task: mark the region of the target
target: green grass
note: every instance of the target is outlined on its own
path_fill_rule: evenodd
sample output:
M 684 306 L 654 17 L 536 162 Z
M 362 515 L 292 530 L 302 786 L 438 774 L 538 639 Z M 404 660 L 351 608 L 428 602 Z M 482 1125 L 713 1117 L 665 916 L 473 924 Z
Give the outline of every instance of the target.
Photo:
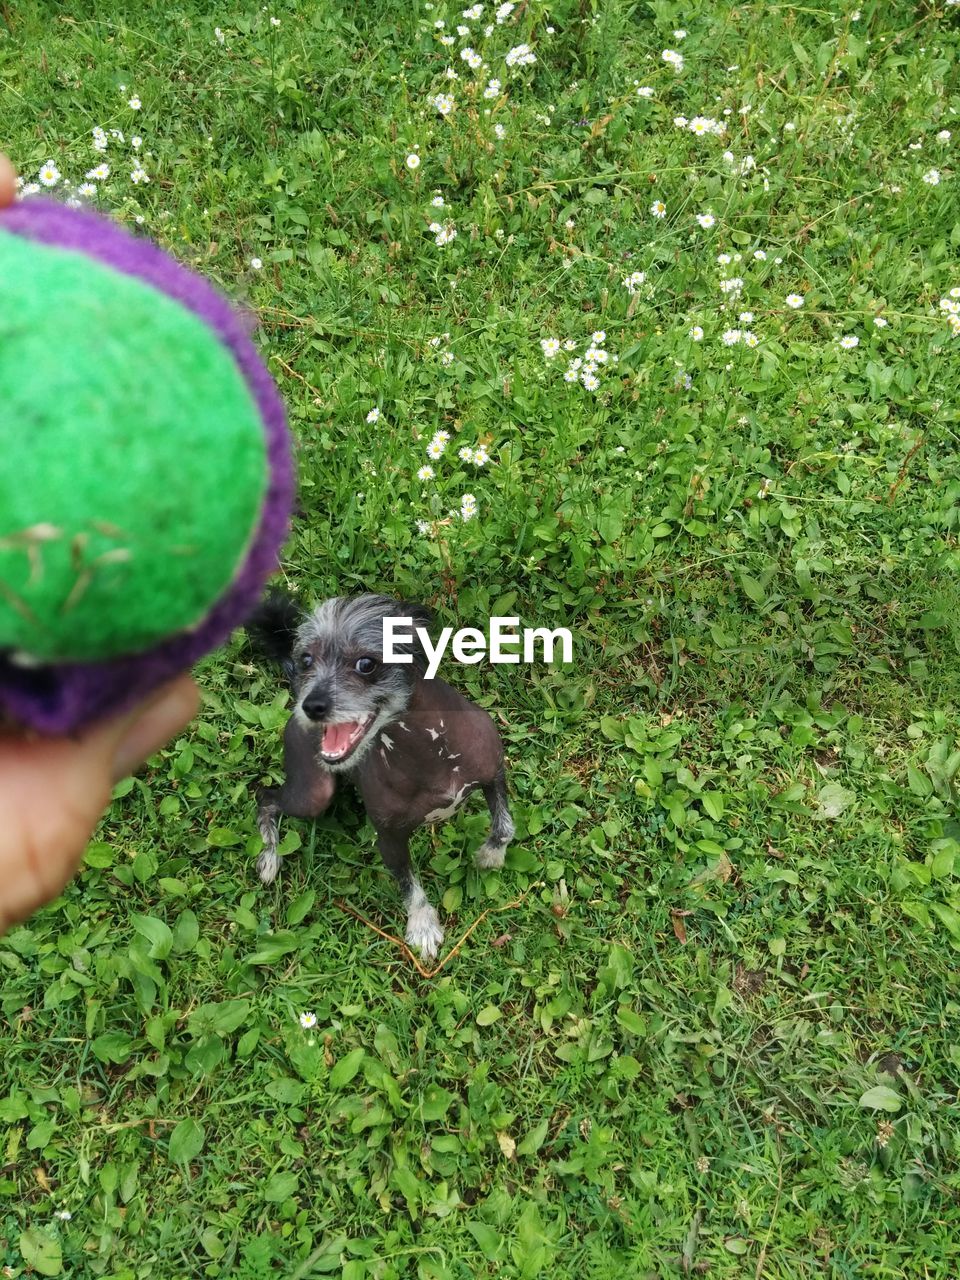
M 255 880 L 254 787 L 279 776 L 285 699 L 278 676 L 253 665 L 240 637 L 201 667 L 204 707 L 194 726 L 119 792 L 78 877 L 58 901 L 0 941 L 0 1269 L 82 1277 L 335 1275 L 347 1280 L 467 1280 L 472 1277 L 955 1277 L 960 1269 L 960 882 L 957 532 L 960 525 L 957 352 L 940 300 L 959 284 L 957 13 L 939 4 L 841 6 L 531 1 L 473 44 L 490 66 L 480 82 L 433 31 L 438 16 L 454 31 L 461 6 L 293 4 L 212 12 L 200 4 L 21 4 L 0 9 L 5 144 L 28 180 L 51 158 L 73 183 L 101 160 L 112 167 L 96 198 L 259 313 L 261 347 L 283 390 L 300 447 L 301 504 L 283 574 L 307 601 L 368 586 L 427 600 L 447 625 L 482 625 L 492 612 L 576 630 L 572 668 L 445 667 L 443 673 L 496 714 L 507 744 L 518 836 L 502 874 L 477 875 L 470 857 L 486 826 L 479 809 L 416 839 L 416 858 L 452 941 L 489 913 L 438 978 L 422 981 L 397 949 L 336 905 L 340 898 L 393 933 L 402 916 L 357 805 L 342 797 L 324 821 L 285 827 L 288 861 L 271 890 Z M 600 328 L 610 355 L 595 393 L 564 381 L 567 353 L 545 361 L 540 339 L 587 341 Z M 453 437 L 428 484 L 415 477 L 437 429 Z M 698 137 L 672 123 L 677 114 L 725 120 L 727 135 Z M 131 184 L 130 137 L 137 131 L 149 184 Z M 503 55 L 525 41 L 537 63 L 510 73 Z M 95 125 L 124 131 L 103 157 L 91 147 Z M 486 442 L 491 465 L 461 464 L 457 449 Z M 450 518 L 465 491 L 477 496 L 476 519 Z M 459 233 L 441 248 L 426 227 L 435 217 Z M 735 327 L 758 334 L 756 349 L 720 341 Z M 458 105 L 446 120 L 427 101 L 449 89 Z M 665 47 L 685 55 L 679 74 L 660 59 Z M 731 274 L 745 281 L 738 298 L 717 287 Z M 481 97 L 490 74 L 503 80 L 500 98 Z

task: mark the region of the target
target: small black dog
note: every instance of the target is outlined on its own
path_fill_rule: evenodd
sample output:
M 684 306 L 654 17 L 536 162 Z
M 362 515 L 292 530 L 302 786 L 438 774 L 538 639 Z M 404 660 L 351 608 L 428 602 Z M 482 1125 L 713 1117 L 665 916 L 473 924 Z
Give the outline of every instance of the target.
M 265 844 L 257 863 L 261 880 L 271 884 L 279 869 L 277 814 L 308 818 L 322 814 L 333 797 L 338 773 L 356 784 L 376 833 L 383 861 L 398 882 L 407 910 L 406 940 L 428 958 L 436 955 L 444 937 L 440 922 L 412 869 L 408 841 L 416 827 L 450 818 L 476 788 L 482 788 L 492 817 L 491 832 L 474 859 L 479 868 L 499 868 L 515 829 L 508 809 L 502 742 L 490 716 L 440 679 L 425 679 L 427 658 L 414 629 L 430 625 L 430 611 L 380 595 L 328 599 L 304 619 L 293 599 L 272 592 L 246 629 L 265 654 L 281 661 L 291 683 L 296 705 L 284 733 L 285 784 L 261 793 L 258 823 Z M 411 655 L 410 664 L 384 661 L 384 618 L 412 618 L 413 641 L 405 645 L 395 637 L 393 651 Z

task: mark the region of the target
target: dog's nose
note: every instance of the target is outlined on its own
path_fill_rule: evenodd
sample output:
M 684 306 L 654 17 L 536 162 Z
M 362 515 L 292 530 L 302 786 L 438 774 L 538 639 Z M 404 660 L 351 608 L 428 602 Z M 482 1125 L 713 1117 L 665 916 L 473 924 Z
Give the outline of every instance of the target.
M 301 704 L 304 713 L 310 720 L 321 721 L 328 715 L 331 707 L 331 700 L 324 692 L 315 690 L 310 692 Z

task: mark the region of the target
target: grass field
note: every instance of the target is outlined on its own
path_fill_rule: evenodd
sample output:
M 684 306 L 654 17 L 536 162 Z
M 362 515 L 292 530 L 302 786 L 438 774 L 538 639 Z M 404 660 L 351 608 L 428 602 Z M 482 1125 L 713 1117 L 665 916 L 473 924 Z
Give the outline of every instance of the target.
M 960 9 L 944 3 L 762 4 L 526 0 L 512 7 L 289 0 L 227 11 L 187 0 L 0 5 L 0 132 L 21 173 L 138 225 L 254 311 L 299 443 L 301 503 L 282 576 L 306 601 L 370 587 L 431 602 L 444 625 L 483 625 L 492 613 L 575 630 L 572 667 L 444 666 L 443 674 L 495 713 L 506 741 L 518 837 L 501 874 L 473 870 L 486 819 L 480 808 L 416 839 L 418 865 L 452 943 L 480 919 L 461 951 L 431 980 L 340 902 L 395 934 L 403 916 L 357 804 L 344 797 L 322 822 L 286 824 L 284 872 L 268 891 L 256 880 L 255 786 L 278 778 L 286 698 L 279 675 L 254 664 L 241 636 L 202 666 L 203 712 L 188 732 L 122 785 L 77 878 L 58 901 L 0 941 L 0 1274 L 111 1278 L 339 1276 L 342 1280 L 865 1276 L 953 1280 L 960 1272 L 960 841 L 955 780 L 960 760 L 960 439 L 958 435 Z

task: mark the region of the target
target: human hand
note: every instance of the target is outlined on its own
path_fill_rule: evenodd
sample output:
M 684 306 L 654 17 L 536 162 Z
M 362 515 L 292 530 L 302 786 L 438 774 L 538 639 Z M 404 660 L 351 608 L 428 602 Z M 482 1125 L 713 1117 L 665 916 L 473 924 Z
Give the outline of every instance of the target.
M 0 934 L 55 897 L 76 871 L 97 822 L 108 805 L 113 785 L 131 772 L 190 721 L 197 709 L 198 691 L 192 679 L 183 675 L 133 710 L 72 738 L 27 737 L 11 729 L 0 733 Z
M 184 675 L 155 693 L 137 708 L 72 738 L 31 738 L 11 729 L 0 731 L 0 934 L 58 894 L 76 870 L 95 826 L 108 804 L 114 783 L 131 772 L 195 715 L 199 694 L 193 681 Z M 0 152 L 0 208 L 10 205 L 15 198 L 15 172 L 9 160 Z
M 9 159 L 4 154 L 0 152 L 0 208 L 6 207 L 13 203 L 15 197 L 16 183 L 15 171 Z

